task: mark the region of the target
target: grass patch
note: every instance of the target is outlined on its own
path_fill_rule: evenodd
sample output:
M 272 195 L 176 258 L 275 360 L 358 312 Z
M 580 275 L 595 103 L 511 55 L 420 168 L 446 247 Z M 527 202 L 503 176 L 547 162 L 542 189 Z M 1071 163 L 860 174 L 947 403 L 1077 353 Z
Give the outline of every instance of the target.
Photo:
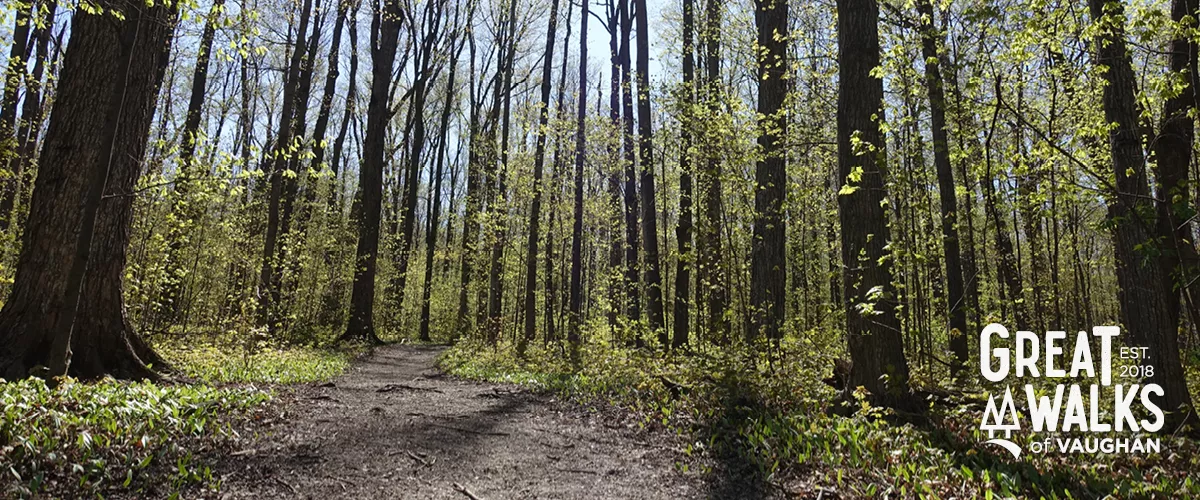
M 207 383 L 217 384 L 234 383 L 255 383 L 288 384 L 316 382 L 334 378 L 345 371 L 356 356 L 364 351 L 365 347 L 357 346 L 335 349 L 327 349 L 299 346 L 255 346 L 251 349 L 238 345 L 212 343 L 198 345 L 168 344 L 155 346 L 166 360 L 186 377 Z
M 819 380 L 829 374 L 831 359 L 813 352 L 840 352 L 822 344 L 819 334 L 807 339 L 785 341 L 774 362 L 738 349 L 720 350 L 706 347 L 687 356 L 643 352 L 599 342 L 582 347 L 580 367 L 571 367 L 558 347 L 532 349 L 525 360 L 515 359 L 511 347 L 464 342 L 447 351 L 439 363 L 451 373 L 470 378 L 513 383 L 554 392 L 581 402 L 605 402 L 632 411 L 644 426 L 662 426 L 687 438 L 686 454 L 705 449 L 712 459 L 689 465 L 703 467 L 717 483 L 732 477 L 799 492 L 831 489 L 843 497 L 958 498 L 1095 498 L 1200 497 L 1200 483 L 1190 478 L 1191 471 L 1200 470 L 1200 453 L 1194 440 L 1164 435 L 1162 455 L 1095 455 L 1023 454 L 1019 460 L 978 444 L 988 438 L 977 430 L 983 407 L 965 403 L 931 406 L 928 421 L 909 424 L 887 409 L 871 407 L 862 397 L 856 401 L 862 410 L 847 418 L 830 414 L 836 392 Z

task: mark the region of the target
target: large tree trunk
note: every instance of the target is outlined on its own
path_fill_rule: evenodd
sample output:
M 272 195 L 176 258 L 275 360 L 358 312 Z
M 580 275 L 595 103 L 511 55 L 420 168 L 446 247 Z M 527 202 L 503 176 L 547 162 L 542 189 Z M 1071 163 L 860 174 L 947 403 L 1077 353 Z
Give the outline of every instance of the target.
M 638 44 L 637 59 L 638 127 L 643 239 L 646 263 L 647 317 L 650 329 L 658 334 L 658 340 L 665 349 L 669 341 L 664 325 L 664 315 L 661 271 L 660 267 L 654 167 L 653 157 L 652 126 L 649 80 L 649 36 L 647 0 L 635 0 L 637 4 L 636 19 Z
M 1196 71 L 1197 44 L 1181 33 L 1178 38 L 1171 40 L 1168 47 L 1170 72 L 1188 74 L 1187 86 L 1178 94 L 1164 100 L 1162 124 L 1154 145 L 1158 225 L 1156 230 L 1165 247 L 1161 251 L 1162 266 L 1170 281 L 1168 290 L 1175 298 L 1166 303 L 1172 320 L 1177 325 L 1180 315 L 1180 297 L 1184 305 L 1193 304 L 1187 310 L 1193 323 L 1200 321 L 1194 306 L 1200 298 L 1200 287 L 1196 283 L 1200 261 L 1197 257 L 1188 215 L 1190 211 L 1189 172 L 1194 134 L 1194 118 L 1189 115 L 1196 102 L 1197 94 L 1195 87 L 1199 83 L 1193 79 Z M 1171 13 L 1174 22 L 1183 23 L 1186 18 L 1196 16 L 1199 3 L 1195 0 L 1173 0 Z
M 695 99 L 694 76 L 694 0 L 683 0 L 683 37 L 681 51 L 683 78 L 683 111 L 680 117 L 681 140 L 679 164 L 680 172 L 679 218 L 676 230 L 679 252 L 676 268 L 672 347 L 676 349 L 687 345 L 690 328 L 691 271 L 694 264 L 693 245 L 693 186 L 691 149 L 693 142 L 691 129 L 694 125 L 691 108 Z
M 100 6 L 123 13 L 125 19 L 118 23 L 108 14 L 76 13 L 50 120 L 12 292 L 0 313 L 0 374 L 9 379 L 25 377 L 34 367 L 50 365 L 51 373 L 68 368 L 71 375 L 88 378 L 110 375 L 125 378 L 155 378 L 146 363 L 163 364 L 134 334 L 124 316 L 122 282 L 133 200 L 130 194 L 138 178 L 176 20 L 175 7 L 159 4 L 149 8 L 142 2 L 107 1 Z
M 355 257 L 355 267 L 349 321 L 342 340 L 363 340 L 373 343 L 381 343 L 374 330 L 373 313 L 383 191 L 383 171 L 385 163 L 385 133 L 390 116 L 389 95 L 392 71 L 397 49 L 401 20 L 399 0 L 383 0 L 382 6 L 377 5 L 372 24 L 376 44 L 372 48 L 372 74 L 371 93 L 368 107 L 359 184 L 362 212 L 358 227 L 359 237 Z
M 1108 201 L 1108 217 L 1114 232 L 1121 315 L 1126 329 L 1131 333 L 1132 344 L 1149 347 L 1148 364 L 1154 365 L 1154 374 L 1145 381 L 1161 385 L 1165 394 L 1154 401 L 1165 411 L 1174 412 L 1184 405 L 1191 407 L 1191 400 L 1179 355 L 1178 332 L 1168 302 L 1173 299 L 1161 266 L 1144 256 L 1139 248 L 1152 240 L 1154 221 L 1146 219 L 1154 214 L 1141 142 L 1133 67 L 1125 45 L 1123 6 L 1117 2 L 1106 0 L 1088 0 L 1093 22 L 1102 28 L 1097 36 L 1098 53 L 1094 63 L 1102 68 L 1105 82 L 1103 102 L 1106 122 L 1115 125 L 1109 133 L 1109 142 L 1117 192 Z
M 925 59 L 925 77 L 929 101 L 935 166 L 937 174 L 941 215 L 941 223 L 947 292 L 945 296 L 948 315 L 948 333 L 949 347 L 955 358 L 951 370 L 951 377 L 957 376 L 964 368 L 969 359 L 967 336 L 966 306 L 964 299 L 963 269 L 958 234 L 958 213 L 956 191 L 949 151 L 945 96 L 938 52 L 941 37 L 934 24 L 934 9 L 931 0 L 920 0 L 917 5 L 921 23 L 922 55 Z
M 853 365 L 849 374 L 848 394 L 860 385 L 885 402 L 899 403 L 908 391 L 909 371 L 896 312 L 891 264 L 886 246 L 890 241 L 887 214 L 882 203 L 886 197 L 886 144 L 874 116 L 882 120 L 883 83 L 870 73 L 879 65 L 878 5 L 875 0 L 837 0 L 839 55 L 838 104 L 839 214 L 841 230 L 844 299 L 849 347 Z M 865 145 L 873 146 L 875 150 L 864 150 Z M 856 136 L 861 145 L 853 144 Z
M 783 144 L 788 122 L 783 105 L 787 90 L 788 7 L 786 0 L 756 0 L 755 18 L 758 29 L 757 39 L 759 79 L 758 112 L 760 134 L 757 141 L 763 157 L 757 162 L 755 178 L 755 210 L 752 241 L 750 328 L 746 332 L 751 343 L 761 334 L 772 340 L 781 340 L 786 307 L 786 222 L 784 216 L 785 195 L 787 188 L 786 155 Z
M 529 218 L 529 232 L 527 241 L 524 300 L 523 307 L 525 315 L 524 322 L 524 334 L 518 345 L 518 354 L 523 356 L 527 342 L 535 340 L 536 330 L 536 304 L 538 240 L 543 189 L 542 180 L 545 160 L 546 134 L 548 123 L 554 49 L 559 5 L 558 0 L 552 0 L 546 38 L 546 50 L 543 61 L 540 104 L 534 158 L 534 191 Z

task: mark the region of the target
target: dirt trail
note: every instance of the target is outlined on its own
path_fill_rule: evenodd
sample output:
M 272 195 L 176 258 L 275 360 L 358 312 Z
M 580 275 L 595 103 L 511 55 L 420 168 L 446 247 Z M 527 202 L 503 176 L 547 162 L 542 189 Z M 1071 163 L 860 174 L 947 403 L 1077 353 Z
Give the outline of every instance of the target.
M 286 408 L 287 420 L 270 428 L 270 434 L 249 449 L 233 453 L 214 472 L 224 477 L 219 498 L 390 498 L 399 499 L 622 498 L 669 499 L 709 497 L 711 493 L 699 474 L 680 472 L 674 464 L 682 458 L 676 440 L 665 433 L 638 433 L 608 417 L 511 386 L 464 381 L 443 374 L 434 366 L 439 348 L 398 345 L 383 346 L 332 383 L 299 389 Z

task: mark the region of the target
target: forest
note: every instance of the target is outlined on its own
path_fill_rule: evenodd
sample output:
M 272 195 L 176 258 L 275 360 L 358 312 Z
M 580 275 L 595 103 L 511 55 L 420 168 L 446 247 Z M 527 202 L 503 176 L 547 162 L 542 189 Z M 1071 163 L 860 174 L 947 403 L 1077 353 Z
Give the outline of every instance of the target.
M 1177 498 L 1200 496 L 1200 425 L 1193 406 L 1200 393 L 1200 197 L 1196 121 L 1200 116 L 1200 0 L 131 0 L 1 0 L 0 148 L 0 491 L 15 498 L 291 498 L 305 495 L 362 498 Z M 560 470 L 557 476 L 522 478 L 512 467 Z M 1017 427 L 988 426 L 1010 412 Z

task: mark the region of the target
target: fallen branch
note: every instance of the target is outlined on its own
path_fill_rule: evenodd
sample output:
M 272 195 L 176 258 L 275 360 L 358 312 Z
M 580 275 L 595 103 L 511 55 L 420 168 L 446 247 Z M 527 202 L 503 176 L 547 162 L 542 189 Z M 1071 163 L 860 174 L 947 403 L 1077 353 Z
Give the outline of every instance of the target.
M 377 392 L 382 393 L 403 389 L 407 390 L 428 392 L 443 393 L 443 391 L 435 388 L 429 388 L 413 386 L 405 384 L 388 384 L 376 390 Z
M 461 427 L 447 426 L 443 426 L 443 424 L 437 423 L 431 423 L 430 426 L 443 428 L 444 429 L 457 430 L 457 432 L 480 435 L 509 435 L 509 433 L 488 432 L 488 430 L 479 430 L 465 429 Z
M 408 450 L 406 450 L 407 455 L 424 466 L 427 467 L 431 466 L 432 464 L 419 456 Z
M 293 495 L 298 495 L 298 491 L 295 487 L 288 483 L 277 477 L 272 478 L 278 483 L 290 489 Z
M 595 471 L 586 470 L 580 469 L 556 468 L 555 470 L 560 472 L 573 473 L 595 475 L 599 474 Z
M 455 489 L 464 495 L 473 500 L 483 500 L 473 493 L 466 487 L 456 482 L 453 485 Z

